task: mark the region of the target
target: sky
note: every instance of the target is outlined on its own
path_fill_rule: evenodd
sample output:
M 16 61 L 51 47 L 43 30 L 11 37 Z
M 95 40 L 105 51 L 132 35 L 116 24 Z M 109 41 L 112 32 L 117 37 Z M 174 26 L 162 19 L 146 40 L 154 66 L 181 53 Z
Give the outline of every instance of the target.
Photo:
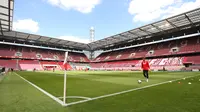
M 18 31 L 50 37 L 57 38 L 79 42 L 85 43 L 89 43 L 90 34 L 89 32 L 91 27 L 94 27 L 95 31 L 95 40 L 99 40 L 116 34 L 142 26 L 146 24 L 150 23 L 169 17 L 200 7 L 200 0 L 15 0 L 14 7 L 13 30 Z

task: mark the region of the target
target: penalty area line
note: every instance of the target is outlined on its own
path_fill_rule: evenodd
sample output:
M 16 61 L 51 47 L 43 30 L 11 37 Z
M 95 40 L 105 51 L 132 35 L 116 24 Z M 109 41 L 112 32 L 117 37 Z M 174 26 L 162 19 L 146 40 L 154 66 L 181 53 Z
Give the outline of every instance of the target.
M 15 74 L 16 75 L 22 79 L 26 82 L 28 83 L 43 93 L 51 98 L 55 101 L 64 106 L 64 103 L 58 98 L 47 92 L 36 85 L 27 80 L 18 74 L 14 72 Z
M 95 100 L 104 98 L 109 97 L 110 97 L 122 94 L 128 93 L 134 91 L 143 89 L 156 86 L 164 84 L 171 82 L 175 82 L 176 81 L 184 79 L 183 78 L 187 79 L 188 78 L 196 77 L 196 76 L 200 76 L 200 75 L 195 75 L 195 76 L 191 76 L 185 77 L 178 79 L 167 81 L 155 84 L 153 84 L 141 87 L 128 90 L 123 91 L 110 94 L 100 96 L 84 100 L 79 101 L 66 104 L 62 105 L 65 106 L 69 106 L 82 103 Z

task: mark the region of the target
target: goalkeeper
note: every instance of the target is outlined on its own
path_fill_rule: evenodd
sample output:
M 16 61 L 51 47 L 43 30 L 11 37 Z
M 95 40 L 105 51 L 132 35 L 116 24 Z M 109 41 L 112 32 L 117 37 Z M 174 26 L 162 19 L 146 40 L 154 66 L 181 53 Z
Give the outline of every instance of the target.
M 147 83 L 148 81 L 149 75 L 148 71 L 149 73 L 150 65 L 149 67 L 149 62 L 144 59 L 146 58 L 143 58 L 143 60 L 141 64 L 141 69 L 142 67 L 144 78 L 145 76 Z

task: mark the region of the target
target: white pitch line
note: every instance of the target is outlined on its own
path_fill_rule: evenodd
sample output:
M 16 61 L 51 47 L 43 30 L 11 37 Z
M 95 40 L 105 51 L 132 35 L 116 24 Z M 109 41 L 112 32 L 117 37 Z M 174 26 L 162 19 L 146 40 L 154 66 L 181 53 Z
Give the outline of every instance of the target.
M 62 101 L 49 93 L 37 86 L 24 78 L 16 73 L 14 74 L 16 75 L 31 85 L 43 93 L 51 98 L 57 102 L 62 105 L 64 105 Z
M 92 98 L 80 96 L 68 96 L 65 98 L 74 98 L 85 99 L 90 100 Z M 64 98 L 62 97 L 57 97 L 60 98 Z
M 117 95 L 126 93 L 134 91 L 143 89 L 151 87 L 160 85 L 165 84 L 170 82 L 179 81 L 177 80 L 181 80 L 184 78 L 179 78 L 181 79 L 170 80 L 172 81 L 167 81 L 155 84 L 149 85 L 142 87 L 132 89 L 124 91 L 118 92 L 117 93 L 109 94 L 105 95 L 92 98 L 87 100 L 83 100 L 79 101 L 66 104 L 62 105 L 64 106 L 68 106 L 82 103 L 95 100 L 108 97 L 115 96 Z M 200 75 L 194 75 L 196 76 L 192 76 L 184 77 L 185 79 L 188 78 L 199 76 Z

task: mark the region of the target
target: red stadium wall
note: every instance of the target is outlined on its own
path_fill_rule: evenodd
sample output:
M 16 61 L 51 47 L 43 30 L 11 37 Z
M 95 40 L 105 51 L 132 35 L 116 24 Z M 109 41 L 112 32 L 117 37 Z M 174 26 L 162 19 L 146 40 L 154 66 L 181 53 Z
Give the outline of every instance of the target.
M 62 69 L 58 63 L 59 62 L 47 61 L 40 61 L 40 63 L 43 69 L 46 70 L 54 70 L 52 69 L 57 70 L 62 70 Z
M 52 62 L 47 61 L 31 60 L 6 60 L 0 59 L 0 67 L 12 68 L 16 70 L 27 70 L 32 71 L 33 69 L 40 70 L 53 70 L 53 66 L 55 69 L 56 70 L 64 70 L 63 62 L 56 62 L 50 61 Z M 72 70 L 72 66 L 71 68 L 70 64 L 67 63 L 67 68 L 68 70 Z

